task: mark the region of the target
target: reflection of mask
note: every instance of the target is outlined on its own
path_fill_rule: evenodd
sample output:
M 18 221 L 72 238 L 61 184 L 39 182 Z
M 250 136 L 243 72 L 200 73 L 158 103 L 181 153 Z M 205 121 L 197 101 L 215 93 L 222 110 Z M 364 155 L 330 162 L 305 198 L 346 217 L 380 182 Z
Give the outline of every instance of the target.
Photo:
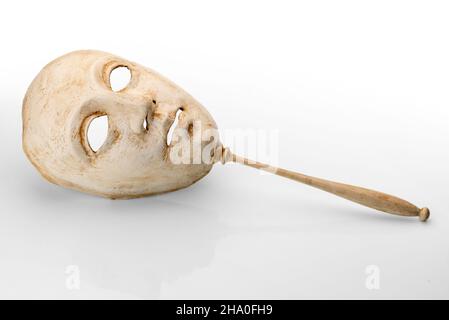
M 77 51 L 61 57 L 47 65 L 38 75 L 29 88 L 23 103 L 23 147 L 28 157 L 45 178 L 59 185 L 113 198 L 126 198 L 166 192 L 182 188 L 190 185 L 204 176 L 211 170 L 212 164 L 205 162 L 173 163 L 168 155 L 172 149 L 176 147 L 176 141 L 167 146 L 167 134 L 178 110 L 182 110 L 179 119 L 178 127 L 191 134 L 188 141 L 193 140 L 192 128 L 195 123 L 201 123 L 201 130 L 216 129 L 216 124 L 205 108 L 178 86 L 151 70 L 139 65 L 107 53 L 96 51 Z M 104 143 L 96 152 L 92 150 L 87 139 L 87 132 L 90 122 L 95 118 L 104 115 L 108 116 L 108 134 Z M 114 69 L 121 66 L 128 68 L 131 74 L 131 79 L 127 87 L 116 93 L 111 88 L 109 76 Z M 212 151 L 219 143 L 215 139 Z

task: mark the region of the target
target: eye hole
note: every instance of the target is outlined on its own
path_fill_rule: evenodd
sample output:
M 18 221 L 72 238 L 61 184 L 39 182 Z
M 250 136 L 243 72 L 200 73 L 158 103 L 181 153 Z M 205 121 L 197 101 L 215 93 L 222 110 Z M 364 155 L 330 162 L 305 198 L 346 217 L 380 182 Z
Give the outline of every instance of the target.
M 173 136 L 174 131 L 177 126 L 177 125 L 179 121 L 179 117 L 183 110 L 181 108 L 177 110 L 175 117 L 175 119 L 170 128 L 167 134 L 167 145 L 168 147 L 171 143 Z
M 95 152 L 97 152 L 106 140 L 108 133 L 108 118 L 105 114 L 104 116 L 100 116 L 93 119 L 90 123 L 87 132 L 87 137 L 88 143 L 91 149 Z
M 109 80 L 111 88 L 114 92 L 118 92 L 126 88 L 128 85 L 131 79 L 131 73 L 130 71 L 127 67 L 121 66 L 112 70 L 109 77 Z

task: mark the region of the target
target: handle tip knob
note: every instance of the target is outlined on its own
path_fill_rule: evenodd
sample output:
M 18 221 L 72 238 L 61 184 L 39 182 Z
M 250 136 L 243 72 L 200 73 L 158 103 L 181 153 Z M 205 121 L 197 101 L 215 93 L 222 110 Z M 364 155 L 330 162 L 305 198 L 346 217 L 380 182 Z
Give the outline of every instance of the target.
M 428 208 L 424 207 L 425 208 L 420 209 L 419 213 L 419 217 L 420 221 L 425 222 L 429 217 L 430 216 L 430 212 Z

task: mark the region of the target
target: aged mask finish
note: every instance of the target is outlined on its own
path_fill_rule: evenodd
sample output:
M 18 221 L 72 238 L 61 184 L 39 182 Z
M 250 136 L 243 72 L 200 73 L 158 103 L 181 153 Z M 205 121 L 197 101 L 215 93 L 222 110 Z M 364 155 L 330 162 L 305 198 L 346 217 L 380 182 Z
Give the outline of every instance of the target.
M 130 198 L 166 192 L 182 188 L 190 185 L 204 176 L 211 170 L 212 164 L 172 164 L 168 156 L 171 146 L 167 146 L 166 139 L 168 131 L 174 120 L 177 111 L 183 109 L 177 126 L 188 130 L 194 121 L 200 121 L 203 129 L 216 128 L 216 124 L 205 108 L 178 86 L 151 70 L 137 64 L 107 53 L 96 51 L 77 51 L 58 58 L 46 66 L 36 77 L 29 88 L 23 103 L 23 147 L 27 156 L 44 177 L 50 181 L 63 186 L 112 198 Z M 109 127 L 106 141 L 96 153 L 92 150 L 87 140 L 87 129 L 93 118 L 107 114 Z M 118 92 L 112 91 L 109 79 L 111 71 L 120 66 L 125 66 L 130 70 L 131 80 L 127 87 Z M 148 124 L 146 129 L 144 125 L 146 119 Z
M 148 68 L 107 53 L 96 51 L 77 51 L 54 60 L 39 73 L 30 86 L 23 102 L 23 148 L 29 159 L 46 179 L 59 185 L 111 198 L 131 198 L 171 191 L 186 187 L 205 176 L 215 162 L 237 162 L 258 169 L 264 170 L 314 187 L 377 210 L 403 216 L 418 216 L 422 222 L 429 218 L 429 210 L 425 208 L 420 209 L 411 203 L 396 197 L 372 190 L 313 177 L 249 160 L 235 155 L 227 148 L 222 148 L 216 130 L 216 124 L 205 108 L 178 86 Z M 94 118 L 107 114 L 109 127 L 106 141 L 95 153 L 87 141 L 87 131 L 90 123 Z M 118 92 L 112 91 L 109 78 L 111 71 L 120 66 L 127 67 L 131 73 L 131 80 L 127 87 Z M 198 162 L 194 151 L 185 152 L 188 161 L 174 162 L 171 157 L 181 144 L 191 145 L 193 150 L 205 151 Z M 185 134 L 185 138 L 177 140 L 167 145 L 167 135 L 178 110 L 182 110 L 177 128 Z M 216 135 L 202 135 L 210 130 Z

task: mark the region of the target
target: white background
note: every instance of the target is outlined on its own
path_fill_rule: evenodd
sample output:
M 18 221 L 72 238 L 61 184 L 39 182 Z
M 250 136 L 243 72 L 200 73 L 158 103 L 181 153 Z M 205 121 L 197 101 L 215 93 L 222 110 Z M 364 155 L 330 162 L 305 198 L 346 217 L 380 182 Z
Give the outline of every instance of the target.
M 449 154 L 449 7 L 446 1 L 254 1 L 16 1 L 2 2 L 0 9 L 1 48 L 0 53 L 1 157 L 0 184 L 0 298 L 327 298 L 449 298 L 449 206 L 448 202 Z M 187 189 L 164 195 L 129 201 L 111 201 L 60 188 L 43 180 L 21 150 L 21 101 L 30 82 L 45 64 L 64 53 L 80 49 L 97 49 L 107 51 L 155 69 L 181 86 L 206 106 L 222 129 L 252 129 L 279 130 L 279 164 L 287 169 L 385 191 L 431 209 L 432 217 L 427 223 L 381 213 L 276 176 L 264 175 L 239 165 L 217 165 L 207 177 Z M 366 267 L 376 265 L 380 273 L 378 289 L 368 289 Z M 79 269 L 80 289 L 66 287 L 72 272 L 71 265 Z

